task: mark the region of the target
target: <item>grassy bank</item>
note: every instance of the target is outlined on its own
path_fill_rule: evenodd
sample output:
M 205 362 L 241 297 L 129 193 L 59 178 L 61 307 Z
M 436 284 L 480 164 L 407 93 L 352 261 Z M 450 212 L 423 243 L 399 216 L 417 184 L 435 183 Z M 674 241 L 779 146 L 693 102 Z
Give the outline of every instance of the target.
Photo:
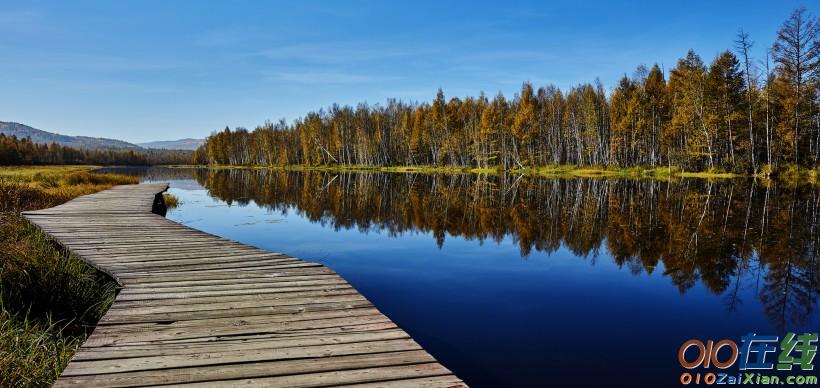
M 616 177 L 639 178 L 653 178 L 657 179 L 680 178 L 723 179 L 727 179 L 744 177 L 744 175 L 728 172 L 714 170 L 704 171 L 685 171 L 677 167 L 657 167 L 653 168 L 645 167 L 632 167 L 628 168 L 606 167 L 582 167 L 562 165 L 556 165 L 554 166 L 545 166 L 529 169 L 525 168 L 520 170 L 529 173 L 544 176 L 555 176 L 560 177 L 564 176 L 579 177 Z
M 46 236 L 20 216 L 21 211 L 52 207 L 76 197 L 109 188 L 117 184 L 136 183 L 136 178 L 109 174 L 91 174 L 86 171 L 92 167 L 55 166 L 51 167 L 0 167 L 0 386 L 48 386 L 56 378 L 113 300 L 116 285 L 111 279 L 91 268 L 78 258 L 56 247 Z
M 762 166 L 757 174 L 746 174 L 719 170 L 695 171 L 687 171 L 675 166 L 653 167 L 634 167 L 624 168 L 609 166 L 546 165 L 534 167 L 518 167 L 507 169 L 506 173 L 561 178 L 572 178 L 576 177 L 595 178 L 614 177 L 642 179 L 664 179 L 679 178 L 718 179 L 753 178 L 778 181 L 793 185 L 804 184 L 820 185 L 820 168 L 806 168 L 787 165 L 774 170 L 768 166 Z M 374 166 L 352 165 L 319 165 L 315 166 L 297 165 L 271 166 L 191 165 L 173 165 L 165 167 L 228 169 L 252 169 L 289 171 L 372 172 L 439 174 L 486 174 L 493 175 L 503 173 L 503 169 L 494 166 L 485 168 L 442 166 Z
M 646 168 L 642 167 L 622 168 L 602 166 L 547 165 L 535 167 L 518 167 L 507 169 L 506 173 L 555 177 L 631 177 L 658 178 L 683 177 L 713 179 L 723 179 L 745 177 L 752 176 L 720 171 L 685 171 L 676 167 L 668 167 Z M 503 172 L 502 168 L 493 166 L 484 168 L 444 166 L 389 166 L 331 165 L 308 166 L 302 165 L 270 166 L 241 166 L 212 165 L 208 166 L 168 166 L 172 167 L 194 167 L 224 169 L 266 169 L 292 171 L 349 171 L 353 172 L 360 171 L 402 173 L 425 173 L 429 174 L 448 173 L 499 174 Z

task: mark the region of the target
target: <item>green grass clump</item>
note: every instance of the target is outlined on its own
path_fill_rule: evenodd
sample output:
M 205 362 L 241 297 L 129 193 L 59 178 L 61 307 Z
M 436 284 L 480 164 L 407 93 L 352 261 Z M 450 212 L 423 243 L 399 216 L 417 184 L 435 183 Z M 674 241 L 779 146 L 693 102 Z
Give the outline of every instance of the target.
M 63 335 L 58 324 L 51 322 L 33 322 L 24 317 L 19 318 L 11 315 L 4 309 L 0 309 L 0 382 L 5 386 L 48 386 L 70 360 L 73 351 L 65 351 L 67 349 L 75 349 L 83 342 L 75 337 Z M 64 351 L 53 351 L 59 348 Z M 51 351 L 42 351 L 46 349 Z
M 112 279 L 90 267 L 79 258 L 58 247 L 44 234 L 20 216 L 20 212 L 55 206 L 78 196 L 103 190 L 118 184 L 137 183 L 136 178 L 110 174 L 91 174 L 84 168 L 58 166 L 54 167 L 0 167 L 0 386 L 48 386 L 54 381 L 112 302 L 115 294 L 116 284 Z
M 735 178 L 740 176 L 740 175 L 730 172 L 723 171 L 715 168 L 710 168 L 705 171 L 691 172 L 679 172 L 677 176 L 693 178 L 714 179 L 722 179 Z

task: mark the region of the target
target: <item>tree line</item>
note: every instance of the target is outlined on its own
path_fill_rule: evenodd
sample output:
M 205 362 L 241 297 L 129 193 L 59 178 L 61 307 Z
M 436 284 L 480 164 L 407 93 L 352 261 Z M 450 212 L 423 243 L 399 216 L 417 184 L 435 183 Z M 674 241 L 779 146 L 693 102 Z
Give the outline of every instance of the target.
M 27 138 L 19 139 L 14 136 L 7 136 L 0 133 L 0 165 L 59 165 L 68 164 L 127 165 L 190 164 L 193 152 L 180 150 L 142 149 L 137 150 L 125 149 L 79 149 L 60 145 L 55 143 L 49 144 L 37 144 Z
M 691 170 L 716 169 L 741 172 L 773 171 L 786 165 L 817 166 L 820 148 L 820 22 L 802 6 L 781 25 L 775 42 L 763 58 L 751 58 L 753 43 L 748 34 L 741 30 L 732 48 L 717 55 L 708 65 L 692 49 L 666 74 L 658 65 L 638 67 L 631 76 L 624 76 L 608 94 L 600 81 L 581 84 L 564 91 L 553 85 L 536 88 L 527 81 L 511 100 L 501 95 L 446 99 L 441 88 L 431 103 L 409 103 L 390 98 L 385 105 L 332 106 L 312 112 L 288 125 L 284 120 L 268 122 L 252 131 L 240 128 L 215 132 L 193 156 L 200 164 L 273 166 L 286 165 L 447 166 L 512 169 L 553 164 L 568 164 L 581 166 L 646 167 L 676 166 Z

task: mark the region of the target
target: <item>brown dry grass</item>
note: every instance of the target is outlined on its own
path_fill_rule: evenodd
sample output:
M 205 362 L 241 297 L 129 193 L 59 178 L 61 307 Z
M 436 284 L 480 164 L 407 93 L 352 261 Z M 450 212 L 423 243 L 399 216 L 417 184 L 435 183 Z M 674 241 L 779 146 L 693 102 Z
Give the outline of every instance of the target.
M 55 246 L 46 236 L 20 216 L 21 211 L 52 207 L 79 196 L 103 190 L 118 184 L 137 183 L 135 178 L 121 175 L 88 173 L 87 167 L 0 167 L 0 386 L 48 386 L 54 381 L 112 301 L 116 284 L 109 278 L 85 264 L 82 260 Z

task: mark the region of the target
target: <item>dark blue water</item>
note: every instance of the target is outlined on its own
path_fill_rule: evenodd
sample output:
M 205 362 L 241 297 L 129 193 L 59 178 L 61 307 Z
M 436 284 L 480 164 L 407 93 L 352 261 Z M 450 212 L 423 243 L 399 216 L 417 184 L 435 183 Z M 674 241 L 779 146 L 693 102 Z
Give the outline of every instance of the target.
M 244 243 L 324 264 L 338 272 L 439 360 L 472 386 L 676 386 L 682 369 L 677 360 L 678 348 L 689 338 L 739 341 L 745 333 L 776 334 L 788 331 L 817 331 L 817 230 L 809 225 L 818 222 L 816 190 L 781 189 L 742 182 L 729 183 L 681 182 L 591 182 L 473 178 L 392 177 L 321 174 L 307 177 L 294 173 L 174 171 L 143 173 L 145 180 L 172 179 L 170 192 L 181 199 L 181 206 L 168 212 L 167 217 L 182 224 Z

